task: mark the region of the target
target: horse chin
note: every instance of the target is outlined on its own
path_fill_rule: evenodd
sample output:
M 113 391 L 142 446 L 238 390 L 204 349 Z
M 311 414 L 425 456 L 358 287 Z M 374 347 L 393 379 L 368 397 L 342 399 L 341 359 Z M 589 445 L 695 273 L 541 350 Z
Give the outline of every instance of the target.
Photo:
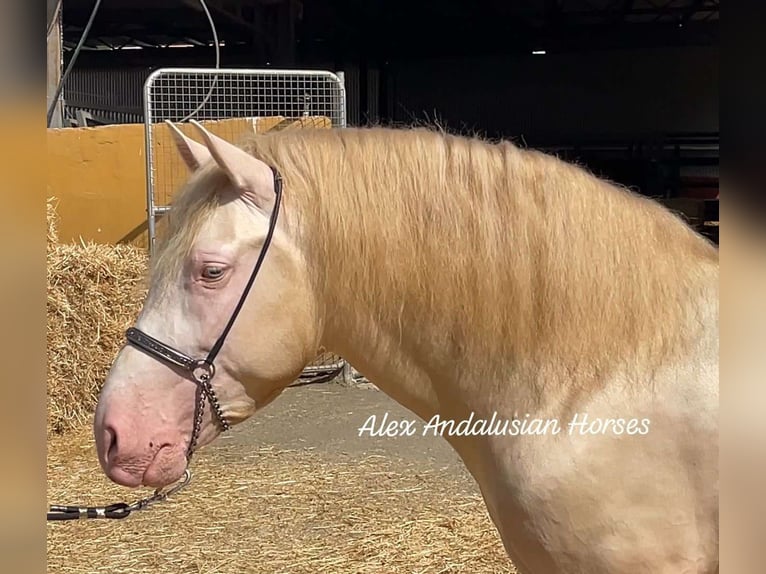
M 149 465 L 144 471 L 141 483 L 144 486 L 156 488 L 161 488 L 169 485 L 181 479 L 187 467 L 187 460 L 184 453 L 176 449 L 166 447 L 159 450 L 155 457 Z

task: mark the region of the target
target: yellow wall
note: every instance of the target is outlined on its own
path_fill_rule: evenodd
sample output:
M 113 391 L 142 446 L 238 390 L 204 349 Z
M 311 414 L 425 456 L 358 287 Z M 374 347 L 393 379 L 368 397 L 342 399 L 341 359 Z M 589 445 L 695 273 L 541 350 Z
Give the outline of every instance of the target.
M 56 197 L 59 220 L 59 241 L 63 243 L 82 240 L 110 244 L 125 242 L 147 246 L 146 219 L 146 163 L 144 124 L 129 124 L 86 128 L 48 129 L 48 196 Z M 174 146 L 168 126 L 159 124 L 154 127 L 155 193 L 157 205 L 167 205 L 189 175 Z M 201 122 L 207 129 L 225 139 L 236 143 L 248 135 L 272 130 L 309 127 L 330 128 L 330 119 L 312 117 L 293 119 L 278 117 L 269 117 Z M 200 140 L 190 124 L 179 125 L 182 131 L 195 139 Z

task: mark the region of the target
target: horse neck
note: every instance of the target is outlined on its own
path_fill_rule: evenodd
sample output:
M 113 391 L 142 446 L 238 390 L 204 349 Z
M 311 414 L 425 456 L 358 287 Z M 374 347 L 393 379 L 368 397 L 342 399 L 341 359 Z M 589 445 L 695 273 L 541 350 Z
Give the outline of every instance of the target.
M 577 378 L 597 378 L 625 360 L 648 370 L 698 335 L 691 332 L 700 298 L 713 298 L 712 280 L 717 274 L 717 254 L 678 220 L 648 200 L 631 196 L 571 165 L 509 148 L 509 162 L 521 175 L 502 186 L 499 179 L 482 181 L 469 196 L 461 192 L 459 181 L 452 189 L 436 182 L 411 191 L 406 203 L 385 196 L 399 181 L 366 182 L 375 189 L 349 188 L 328 192 L 308 237 L 323 237 L 307 248 L 315 270 L 324 277 L 317 289 L 325 310 L 324 344 L 339 353 L 390 395 L 419 414 L 430 416 L 440 403 L 439 393 L 465 393 L 471 386 L 504 384 L 512 380 L 518 383 L 517 395 L 540 395 L 532 382 L 545 372 L 552 386 Z M 341 213 L 349 204 L 332 200 L 345 194 L 355 194 L 355 213 Z M 434 201 L 437 195 L 454 197 L 455 206 Z

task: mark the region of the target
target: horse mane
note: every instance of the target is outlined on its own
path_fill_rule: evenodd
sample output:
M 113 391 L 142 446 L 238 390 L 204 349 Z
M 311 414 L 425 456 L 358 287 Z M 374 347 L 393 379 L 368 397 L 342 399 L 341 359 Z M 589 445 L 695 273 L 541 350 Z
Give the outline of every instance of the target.
M 582 168 L 537 151 L 521 149 L 508 142 L 496 143 L 424 129 L 366 128 L 290 130 L 254 136 L 241 145 L 248 152 L 280 170 L 285 182 L 284 208 L 294 214 L 292 232 L 305 250 L 315 284 L 331 315 L 338 309 L 366 309 L 386 330 L 386 335 L 427 356 L 448 350 L 452 359 L 477 361 L 490 356 L 503 356 L 518 364 L 554 357 L 567 371 L 607 369 L 630 356 L 658 365 L 699 338 L 708 311 L 699 300 L 717 295 L 718 250 L 657 202 L 598 178 Z M 214 193 L 201 200 L 200 183 L 181 197 L 182 219 L 210 212 Z

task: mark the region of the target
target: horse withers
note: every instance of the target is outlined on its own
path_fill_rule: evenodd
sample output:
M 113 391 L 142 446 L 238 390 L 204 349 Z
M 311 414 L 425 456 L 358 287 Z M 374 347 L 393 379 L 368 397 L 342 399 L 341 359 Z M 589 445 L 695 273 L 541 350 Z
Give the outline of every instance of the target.
M 197 125 L 201 143 L 173 129 L 178 149 L 193 174 L 175 199 L 167 235 L 151 265 L 148 295 L 127 345 L 119 352 L 101 392 L 95 418 L 95 436 L 101 465 L 112 480 L 126 486 L 165 486 L 182 477 L 191 452 L 269 404 L 298 376 L 320 345 L 338 352 L 386 393 L 423 419 L 505 421 L 498 432 L 444 433 L 477 482 L 509 556 L 524 573 L 643 574 L 713 573 L 718 562 L 718 250 L 661 205 L 543 153 L 422 129 L 295 130 L 256 136 L 238 148 Z M 523 422 L 536 432 L 511 432 Z

